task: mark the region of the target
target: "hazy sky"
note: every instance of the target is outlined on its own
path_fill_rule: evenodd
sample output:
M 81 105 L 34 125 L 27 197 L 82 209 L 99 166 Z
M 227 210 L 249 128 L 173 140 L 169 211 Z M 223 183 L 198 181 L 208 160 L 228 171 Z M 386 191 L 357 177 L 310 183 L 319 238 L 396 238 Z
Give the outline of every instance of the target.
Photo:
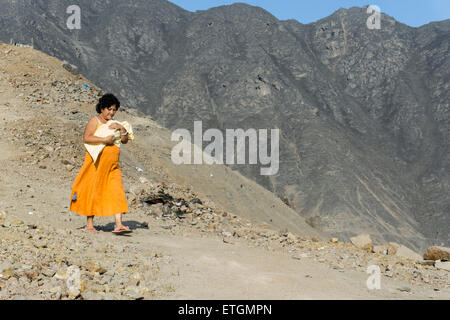
M 295 19 L 302 23 L 308 23 L 313 22 L 328 16 L 340 8 L 349 8 L 353 6 L 377 5 L 383 13 L 390 15 L 398 21 L 414 27 L 420 26 L 433 21 L 438 21 L 450 19 L 450 0 L 367 0 L 363 1 L 359 0 L 247 0 L 236 1 L 226 0 L 168 0 L 171 2 L 189 11 L 204 10 L 213 7 L 240 2 L 264 8 L 280 20 Z

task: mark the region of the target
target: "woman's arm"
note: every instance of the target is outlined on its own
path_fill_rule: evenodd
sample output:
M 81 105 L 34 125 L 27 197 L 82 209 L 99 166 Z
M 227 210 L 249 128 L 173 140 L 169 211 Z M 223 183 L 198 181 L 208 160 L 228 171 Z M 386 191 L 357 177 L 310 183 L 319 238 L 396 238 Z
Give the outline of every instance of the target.
M 121 134 L 120 139 L 121 137 L 121 143 L 123 144 L 127 144 L 128 140 L 128 135 L 124 133 L 126 133 L 127 132 L 125 128 L 120 124 L 116 122 L 110 125 L 109 128 L 115 130 L 119 130 L 120 134 Z
M 121 135 L 121 140 L 122 144 L 127 144 L 129 139 L 128 140 L 128 135 Z
M 93 118 L 92 119 L 91 118 L 86 126 L 84 133 L 84 138 L 83 136 L 84 143 L 91 144 L 107 144 L 109 137 L 98 137 L 94 136 L 94 134 L 96 130 L 96 120 L 97 119 Z

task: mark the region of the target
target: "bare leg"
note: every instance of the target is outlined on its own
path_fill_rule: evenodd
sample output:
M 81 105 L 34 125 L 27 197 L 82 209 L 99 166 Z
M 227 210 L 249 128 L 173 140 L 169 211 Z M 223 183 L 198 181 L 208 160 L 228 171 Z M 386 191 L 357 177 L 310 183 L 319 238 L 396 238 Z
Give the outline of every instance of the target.
M 88 216 L 87 219 L 86 227 L 89 228 L 93 228 L 94 226 L 93 219 L 94 221 L 94 216 Z
M 120 213 L 115 215 L 115 219 L 116 229 L 118 229 L 122 227 L 122 214 Z
M 130 228 L 122 224 L 122 213 L 115 215 L 115 224 L 116 226 L 114 231 L 121 231 L 121 232 L 125 231 L 130 232 Z
M 88 216 L 87 219 L 87 221 L 85 229 L 86 231 L 95 233 L 98 232 L 94 227 L 94 216 Z

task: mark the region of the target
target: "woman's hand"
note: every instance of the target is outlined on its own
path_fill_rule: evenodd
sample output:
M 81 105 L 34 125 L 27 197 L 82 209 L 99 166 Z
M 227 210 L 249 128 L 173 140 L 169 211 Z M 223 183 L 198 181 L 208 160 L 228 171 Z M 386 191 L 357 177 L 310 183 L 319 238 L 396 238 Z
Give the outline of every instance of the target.
M 109 146 L 114 144 L 115 138 L 115 136 L 113 135 L 109 135 L 111 136 L 106 137 L 104 143 Z

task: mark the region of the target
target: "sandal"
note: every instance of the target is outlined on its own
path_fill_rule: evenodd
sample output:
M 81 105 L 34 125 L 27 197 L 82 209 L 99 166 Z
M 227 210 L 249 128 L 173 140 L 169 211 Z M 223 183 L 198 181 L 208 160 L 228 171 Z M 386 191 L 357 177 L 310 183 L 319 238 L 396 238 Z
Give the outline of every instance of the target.
M 97 234 L 99 231 L 93 227 L 87 227 L 86 225 L 85 230 L 87 232 Z
M 116 228 L 111 232 L 118 235 L 122 234 L 131 233 L 132 231 L 129 227 L 122 225 L 121 227 L 117 228 Z

